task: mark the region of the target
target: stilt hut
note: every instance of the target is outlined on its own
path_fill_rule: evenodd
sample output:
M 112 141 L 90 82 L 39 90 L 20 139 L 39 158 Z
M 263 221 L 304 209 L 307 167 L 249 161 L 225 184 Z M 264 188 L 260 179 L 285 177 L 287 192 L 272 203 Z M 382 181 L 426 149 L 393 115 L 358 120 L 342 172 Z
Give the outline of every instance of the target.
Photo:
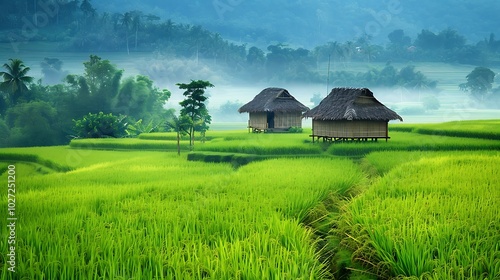
M 304 117 L 313 119 L 312 124 L 313 132 L 311 136 L 314 142 L 315 136 L 319 139 L 334 141 L 351 140 L 377 140 L 380 138 L 389 139 L 388 130 L 388 122 L 391 120 L 398 120 L 403 121 L 402 117 L 392 110 L 388 108 L 376 99 L 371 91 L 366 88 L 334 88 L 328 96 L 316 107 L 305 113 Z
M 253 100 L 241 107 L 238 111 L 241 113 L 249 112 L 248 128 L 251 129 L 255 132 L 266 131 L 286 131 L 291 127 L 301 127 L 302 123 L 303 113 L 308 111 L 310 109 L 298 101 L 285 89 L 281 88 L 266 88 L 256 95 Z

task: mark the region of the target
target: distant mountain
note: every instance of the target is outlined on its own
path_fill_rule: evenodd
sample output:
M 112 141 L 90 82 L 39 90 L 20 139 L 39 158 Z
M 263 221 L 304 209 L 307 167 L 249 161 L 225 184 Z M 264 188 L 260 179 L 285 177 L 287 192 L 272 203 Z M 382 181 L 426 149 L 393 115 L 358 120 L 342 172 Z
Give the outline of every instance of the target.
M 118 12 L 140 10 L 182 23 L 199 24 L 212 31 L 218 32 L 224 37 L 238 42 L 265 47 L 271 43 L 283 43 L 310 48 L 329 41 L 347 41 L 366 33 L 371 36 L 376 43 L 388 42 L 387 35 L 395 29 L 402 29 L 414 39 L 423 28 L 438 32 L 449 27 L 468 38 L 470 44 L 488 37 L 491 32 L 498 32 L 500 25 L 497 14 L 500 10 L 500 0 L 446 0 L 442 1 L 430 0 L 385 0 L 381 1 L 365 0 L 344 1 L 340 0 L 215 0 L 209 1 L 195 0 L 191 1 L 163 0 L 110 0 L 108 1 L 91 1 L 99 11 Z

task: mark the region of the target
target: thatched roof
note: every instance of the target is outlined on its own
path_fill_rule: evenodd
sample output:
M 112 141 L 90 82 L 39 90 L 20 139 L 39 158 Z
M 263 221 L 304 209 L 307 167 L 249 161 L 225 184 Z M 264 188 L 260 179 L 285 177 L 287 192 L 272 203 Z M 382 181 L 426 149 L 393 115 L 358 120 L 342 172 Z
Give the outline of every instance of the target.
M 386 121 L 399 119 L 399 120 L 403 121 L 402 117 L 392 110 L 388 108 L 378 101 L 370 90 L 366 88 L 334 88 L 328 96 L 316 107 L 304 114 L 304 117 L 311 118 L 318 120 L 382 120 Z
M 256 95 L 253 100 L 241 107 L 238 112 L 242 113 L 246 112 L 250 113 L 259 112 L 297 112 L 301 113 L 305 112 L 310 109 L 295 99 L 286 89 L 280 88 L 266 88 Z

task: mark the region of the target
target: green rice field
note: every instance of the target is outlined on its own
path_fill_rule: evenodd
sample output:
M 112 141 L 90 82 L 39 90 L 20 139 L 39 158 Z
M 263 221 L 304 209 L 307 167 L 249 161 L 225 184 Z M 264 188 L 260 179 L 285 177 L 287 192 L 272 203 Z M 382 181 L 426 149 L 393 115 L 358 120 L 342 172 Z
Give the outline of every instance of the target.
M 500 148 L 498 120 L 457 123 L 390 125 L 390 141 L 333 143 L 326 142 L 312 143 L 307 130 L 297 134 L 253 134 L 244 130 L 208 131 L 204 142 L 197 140 L 191 153 L 185 138 L 181 142 L 181 155 L 177 156 L 176 135 L 172 133 L 144 134 L 132 139 L 75 139 L 67 146 L 0 149 L 0 180 L 5 187 L 0 195 L 1 225 L 9 225 L 15 216 L 15 230 L 6 226 L 0 227 L 0 279 L 500 279 Z M 8 192 L 13 181 L 16 193 Z

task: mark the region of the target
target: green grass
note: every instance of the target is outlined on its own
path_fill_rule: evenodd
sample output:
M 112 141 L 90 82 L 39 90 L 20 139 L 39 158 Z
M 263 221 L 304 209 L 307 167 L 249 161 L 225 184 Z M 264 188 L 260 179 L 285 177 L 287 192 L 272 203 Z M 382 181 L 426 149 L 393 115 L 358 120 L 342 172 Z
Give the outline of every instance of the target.
M 391 139 L 389 141 L 367 142 L 360 142 L 336 143 L 329 146 L 328 151 L 331 155 L 354 156 L 362 156 L 371 152 L 382 151 L 459 151 L 482 150 L 500 150 L 500 142 L 495 140 L 471 138 L 459 137 L 451 137 L 436 135 L 427 135 L 415 133 L 399 132 L 390 132 Z
M 365 278 L 408 277 L 427 279 L 493 279 L 500 277 L 498 220 L 499 212 L 500 145 L 498 140 L 488 139 L 481 132 L 496 134 L 496 120 L 457 123 L 391 126 L 389 142 L 311 143 L 310 130 L 300 134 L 253 134 L 245 130 L 208 132 L 206 142 L 195 141 L 194 152 L 188 153 L 187 140 L 182 139 L 182 156 L 176 156 L 175 133 L 142 134 L 139 139 L 85 139 L 72 141 L 70 146 L 0 149 L 0 181 L 7 182 L 5 168 L 10 164 L 16 164 L 18 230 L 17 234 L 18 274 L 7 274 L 4 256 L 0 258 L 0 279 L 269 279 L 328 279 L 347 276 Z M 0 208 L 7 209 L 7 193 L 1 193 Z M 6 251 L 6 238 L 1 238 L 0 251 Z M 0 236 L 7 236 L 7 227 L 1 227 Z M 459 131 L 469 131 L 467 135 L 458 136 Z M 343 156 L 355 157 L 355 163 Z M 434 131 L 427 135 L 425 129 Z
M 500 120 L 475 120 L 473 121 L 457 121 L 434 124 L 395 124 L 390 126 L 391 131 L 413 132 L 422 134 L 435 135 L 458 137 L 481 138 L 487 139 L 500 140 Z
M 64 172 L 71 170 L 69 166 L 57 163 L 52 160 L 50 160 L 43 158 L 38 155 L 31 153 L 8 153 L 9 149 L 5 149 L 0 155 L 0 161 L 7 162 L 21 162 L 30 163 L 42 166 L 49 169 L 57 171 Z M 11 149 L 14 150 L 16 149 Z
M 243 140 L 258 139 L 264 137 L 281 137 L 286 139 L 291 137 L 292 138 L 300 138 L 303 136 L 311 134 L 311 129 L 306 129 L 301 133 L 249 133 L 248 130 L 242 129 L 228 130 L 208 131 L 206 136 L 206 140 L 209 141 L 217 138 L 227 140 Z M 144 133 L 139 135 L 138 139 L 151 140 L 176 140 L 177 135 L 173 132 L 164 132 L 160 133 Z M 195 137 L 195 141 L 200 141 L 200 136 L 197 134 Z M 188 136 L 181 136 L 181 139 L 188 140 Z
M 276 156 L 264 156 L 248 154 L 229 153 L 213 152 L 192 152 L 187 155 L 187 160 L 193 161 L 197 161 L 217 163 L 230 163 L 233 167 L 237 168 L 243 165 L 245 165 L 251 162 L 265 160 L 265 159 L 276 158 Z
M 310 209 L 331 192 L 343 193 L 364 179 L 360 171 L 350 160 L 332 159 L 277 159 L 249 164 L 234 171 L 231 165 L 190 162 L 172 153 L 138 153 L 123 151 L 93 151 L 92 158 L 108 152 L 108 157 L 101 157 L 99 163 L 87 164 L 83 162 L 71 172 L 18 177 L 17 211 L 20 224 L 17 243 L 18 261 L 16 277 L 34 279 L 104 278 L 165 279 L 200 279 L 206 277 L 214 279 L 242 278 L 259 279 L 276 279 L 297 278 L 320 279 L 327 274 L 324 265 L 319 262 L 313 232 L 299 225 Z M 6 209 L 6 196 L 2 193 L 0 207 Z M 3 278 L 11 277 L 3 265 L 1 274 Z M 7 228 L 1 228 L 0 235 L 5 236 Z M 327 172 L 333 176 L 321 176 Z M 2 250 L 7 250 L 3 241 Z
M 344 216 L 339 225 L 341 235 L 345 236 L 344 245 L 351 247 L 355 253 L 353 257 L 362 261 L 381 277 L 415 277 L 423 279 L 495 279 L 500 277 L 500 229 L 499 225 L 500 209 L 500 157 L 496 155 L 454 155 L 426 158 L 400 165 L 394 169 L 346 206 Z
M 498 121 L 487 120 L 473 122 L 469 121 L 438 124 L 404 125 L 391 125 L 390 130 L 391 139 L 387 142 L 383 141 L 373 142 L 336 143 L 326 146 L 322 142 L 312 145 L 309 136 L 310 130 L 297 134 L 249 133 L 243 130 L 229 131 L 215 131 L 207 133 L 206 142 L 195 141 L 194 152 L 211 152 L 262 155 L 320 155 L 326 148 L 328 154 L 339 156 L 362 156 L 374 151 L 413 151 L 500 150 L 500 143 L 496 140 L 500 135 Z M 138 139 L 84 139 L 71 141 L 70 147 L 88 149 L 130 149 L 176 151 L 176 133 L 152 133 L 150 134 L 141 134 Z M 185 136 L 180 144 L 183 151 L 190 150 Z
M 1 161 L 9 163 L 22 161 L 22 157 L 31 158 L 33 163 L 34 162 L 41 165 L 49 161 L 66 169 L 75 169 L 81 167 L 85 167 L 111 160 L 112 161 L 117 161 L 140 157 L 146 159 L 151 156 L 158 156 L 159 152 L 157 151 L 131 150 L 124 149 L 118 153 L 113 150 L 91 149 L 86 149 L 72 148 L 68 146 L 54 146 L 52 147 L 39 147 L 17 148 L 8 148 L 0 149 L 0 157 Z M 172 157 L 166 152 L 159 154 L 164 154 L 166 159 Z
M 4 163 L 0 162 L 0 175 L 4 174 L 2 173 L 8 170 L 9 163 L 8 165 L 8 163 Z
M 195 150 L 216 152 L 235 153 L 241 153 L 261 155 L 277 155 L 320 154 L 322 153 L 322 149 L 320 145 L 313 145 L 304 143 L 299 140 L 291 138 L 287 139 L 283 137 L 264 137 L 260 138 L 242 140 L 216 141 L 209 142 L 202 144 L 195 148 Z
M 464 151 L 414 151 L 410 152 L 406 151 L 385 151 L 381 152 L 373 152 L 365 156 L 363 160 L 363 163 L 372 167 L 376 170 L 378 175 L 383 175 L 387 173 L 394 168 L 406 163 L 410 162 L 414 162 L 424 158 L 448 156 L 459 156 L 464 154 Z M 471 156 L 494 155 L 500 155 L 500 151 L 482 150 L 477 151 L 465 151 L 466 154 Z
M 70 142 L 70 147 L 74 148 L 95 149 L 125 149 L 129 150 L 133 149 L 138 150 L 144 150 L 173 151 L 177 149 L 177 142 L 168 140 L 162 141 L 152 140 L 148 140 L 133 138 L 100 138 L 98 139 L 75 139 Z M 181 150 L 189 150 L 189 145 L 188 141 L 181 141 Z
M 143 133 L 138 136 L 138 139 L 145 140 L 157 140 L 176 141 L 177 139 L 177 134 L 174 132 L 159 132 L 155 133 Z M 205 137 L 205 140 L 207 140 L 209 141 L 216 137 L 211 134 L 213 134 L 211 131 L 210 135 Z M 184 135 L 185 136 L 180 136 L 180 139 L 184 141 L 189 141 L 189 137 Z M 195 136 L 195 142 L 200 141 L 201 141 L 201 137 L 199 136 Z
M 217 131 L 210 133 L 205 142 L 195 141 L 194 147 L 194 151 L 233 153 L 240 153 L 260 155 L 285 155 L 308 154 L 320 154 L 322 151 L 322 147 L 318 145 L 309 145 L 309 140 L 306 133 L 288 134 L 290 133 L 273 134 L 269 133 L 249 133 L 245 131 Z M 150 134 L 141 134 L 138 139 L 132 139 L 128 138 L 120 139 L 80 139 L 71 141 L 70 147 L 86 149 L 107 149 L 124 150 L 129 149 L 173 151 L 177 149 L 176 137 L 175 133 L 152 133 Z M 189 151 L 188 141 L 184 140 L 180 143 L 183 151 Z

